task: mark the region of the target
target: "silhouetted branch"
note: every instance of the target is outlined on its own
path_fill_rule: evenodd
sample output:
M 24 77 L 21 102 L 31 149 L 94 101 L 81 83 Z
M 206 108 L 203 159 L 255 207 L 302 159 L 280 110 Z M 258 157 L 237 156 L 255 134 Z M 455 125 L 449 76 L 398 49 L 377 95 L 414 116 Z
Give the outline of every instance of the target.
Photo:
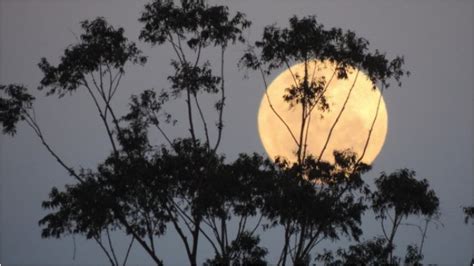
M 166 140 L 170 146 L 170 147 L 174 149 L 172 141 L 171 141 L 167 135 L 163 130 L 158 124 L 155 124 L 155 126 Z
M 343 104 L 341 109 L 336 119 L 331 127 L 327 137 L 324 145 L 320 153 L 318 158 L 318 162 L 322 160 L 321 159 L 323 155 L 332 136 L 333 131 L 339 120 L 343 112 L 344 111 L 348 101 L 353 90 L 359 74 L 360 70 L 358 70 L 353 82 L 353 83 Z
M 224 66 L 224 62 L 225 48 L 226 47 L 222 46 L 221 53 L 221 99 L 219 105 L 219 118 L 217 126 L 218 130 L 218 135 L 217 140 L 215 146 L 213 150 L 215 152 L 219 146 L 221 141 L 223 128 L 223 111 L 225 104 L 225 87 Z
M 257 223 L 254 228 L 250 231 L 252 235 L 253 235 L 256 230 L 257 230 L 260 225 L 263 218 L 263 214 L 261 214 L 259 219 Z
M 62 159 L 56 154 L 45 140 L 41 130 L 35 119 L 28 114 L 28 112 L 24 112 L 27 118 L 25 120 L 29 126 L 33 129 L 35 133 L 39 138 L 44 147 L 48 150 L 48 151 L 57 161 L 62 167 L 66 169 L 69 174 L 75 178 L 80 182 L 84 182 L 82 178 L 70 167 L 66 165 Z
M 85 79 L 83 79 L 83 84 L 86 88 L 94 103 L 99 113 L 99 115 L 106 129 L 108 137 L 111 143 L 113 150 L 116 155 L 118 155 L 118 149 L 117 149 L 115 141 L 114 141 L 112 132 L 110 129 L 107 119 L 100 106 L 96 97 Z
M 322 97 L 324 97 L 324 93 L 326 92 L 330 85 L 337 71 L 337 69 L 339 65 L 339 64 L 340 63 L 336 64 L 335 69 L 333 72 L 333 73 L 327 84 L 325 84 L 325 88 L 322 91 L 318 97 L 315 101 L 315 103 L 311 106 L 307 115 L 310 116 L 313 110 L 317 105 L 317 104 Z
M 115 265 L 119 265 L 115 252 L 113 248 L 113 245 L 111 240 L 110 233 L 108 227 L 106 229 L 106 233 L 107 237 L 110 250 L 113 258 L 115 262 Z
M 123 266 L 125 266 L 128 260 L 129 255 L 135 239 L 135 237 L 132 237 L 132 239 L 127 249 L 125 257 L 123 262 Z
M 387 241 L 389 240 L 388 236 L 385 229 L 384 222 L 384 218 L 382 218 L 381 221 L 381 225 L 383 233 Z
M 363 152 L 362 152 L 361 156 L 357 162 L 357 164 L 360 163 L 365 155 L 368 145 L 370 141 L 371 135 L 379 113 L 380 105 L 382 100 L 383 90 L 383 84 L 382 86 L 376 109 L 376 113 L 372 122 L 368 135 L 366 142 L 364 146 Z
M 202 121 L 205 134 L 206 141 L 206 145 L 209 149 L 210 144 L 210 140 L 209 137 L 207 124 L 206 120 L 202 111 L 198 100 L 197 97 L 196 93 L 193 93 L 193 97 L 195 101 L 195 103 L 197 107 L 201 120 Z
M 293 132 L 289 126 L 285 121 L 279 114 L 275 109 L 271 102 L 267 89 L 268 89 L 268 85 L 265 76 L 265 74 L 262 68 L 260 66 L 259 69 L 261 73 L 265 88 L 264 90 L 267 100 L 272 111 L 284 125 L 287 129 L 290 134 L 296 145 L 300 145 L 299 144 Z
M 288 70 L 290 73 L 294 82 L 295 87 L 298 87 L 299 86 L 296 75 L 293 72 L 290 65 L 289 64 L 287 60 L 284 60 Z
M 106 255 L 109 260 L 109 262 L 110 262 L 112 266 L 116 266 L 115 265 L 114 261 L 107 250 L 104 246 L 99 238 L 95 237 L 94 238 L 94 239 L 99 245 L 103 251 Z

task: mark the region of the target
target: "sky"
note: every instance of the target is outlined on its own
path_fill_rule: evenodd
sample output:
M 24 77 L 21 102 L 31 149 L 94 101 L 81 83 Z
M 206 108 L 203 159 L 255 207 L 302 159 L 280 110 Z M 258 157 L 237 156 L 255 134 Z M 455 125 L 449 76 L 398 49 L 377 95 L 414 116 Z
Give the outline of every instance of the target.
M 388 172 L 407 167 L 415 170 L 418 177 L 427 178 L 440 199 L 442 216 L 437 226 L 430 227 L 424 249 L 425 263 L 452 264 L 467 264 L 473 255 L 473 226 L 463 224 L 462 206 L 473 204 L 473 48 L 474 2 L 470 0 L 350 0 L 242 0 L 238 1 L 210 1 L 229 5 L 232 11 L 241 10 L 254 23 L 246 35 L 252 42 L 260 37 L 263 27 L 274 23 L 284 27 L 291 16 L 317 15 L 319 21 L 328 27 L 339 27 L 352 30 L 370 41 L 371 48 L 385 51 L 388 56 L 405 55 L 407 69 L 413 73 L 400 87 L 391 87 L 385 94 L 389 124 L 386 142 L 371 171 L 365 177 L 369 184 L 382 171 Z M 0 84 L 21 83 L 29 87 L 37 99 L 35 106 L 39 121 L 49 143 L 65 160 L 76 167 L 95 167 L 107 154 L 110 148 L 92 103 L 82 91 L 59 100 L 54 97 L 43 97 L 44 93 L 36 91 L 42 74 L 36 65 L 43 56 L 55 63 L 68 45 L 75 42 L 75 34 L 80 34 L 79 21 L 103 16 L 113 25 L 124 27 L 126 36 L 137 43 L 150 60 L 144 67 L 132 67 L 128 69 L 114 104 L 118 111 L 125 112 L 130 95 L 139 93 L 143 89 L 166 87 L 166 77 L 173 72 L 170 66 L 171 51 L 169 47 L 153 48 L 137 40 L 141 25 L 137 20 L 146 1 L 104 0 L 0 0 Z M 73 181 L 41 145 L 30 129 L 21 124 L 15 137 L 0 135 L 0 264 L 107 264 L 106 258 L 95 244 L 80 237 L 59 239 L 41 239 L 38 222 L 46 213 L 40 206 L 53 186 L 61 187 Z M 226 79 L 229 101 L 224 115 L 225 129 L 221 152 L 231 159 L 241 152 L 265 153 L 257 131 L 257 113 L 262 94 L 262 82 L 258 75 L 239 71 L 235 63 L 244 51 L 243 45 L 230 49 L 227 56 Z M 173 233 L 162 238 L 159 254 L 170 265 L 186 264 L 183 247 Z M 402 246 L 419 240 L 417 229 L 404 226 L 395 241 Z M 370 238 L 381 233 L 380 227 L 369 214 L 363 221 L 364 237 Z M 278 250 L 281 238 L 277 231 L 268 231 L 262 237 L 263 244 L 271 250 Z M 131 254 L 130 263 L 150 263 L 143 251 L 136 247 Z M 168 105 L 170 111 L 183 116 L 184 102 L 178 101 Z M 183 136 L 184 128 L 180 125 L 167 129 L 172 137 Z M 126 245 L 123 236 L 113 235 L 120 249 Z M 199 250 L 209 251 L 209 247 L 203 242 Z M 269 253 L 269 261 L 276 260 L 277 254 Z M 333 242 L 321 247 L 334 247 Z M 205 56 L 214 57 L 209 51 Z

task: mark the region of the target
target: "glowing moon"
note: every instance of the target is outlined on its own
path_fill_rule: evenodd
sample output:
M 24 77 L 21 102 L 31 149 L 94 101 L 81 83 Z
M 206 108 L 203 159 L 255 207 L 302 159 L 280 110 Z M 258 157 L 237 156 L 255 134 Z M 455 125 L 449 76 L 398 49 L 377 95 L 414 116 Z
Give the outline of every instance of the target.
M 314 108 L 311 117 L 310 126 L 308 130 L 307 153 L 317 157 L 323 148 L 331 128 L 340 112 L 353 84 L 354 86 L 344 110 L 334 128 L 322 158 L 324 161 L 334 162 L 333 151 L 350 149 L 360 156 L 363 152 L 372 124 L 375 120 L 372 132 L 362 162 L 369 164 L 373 162 L 381 150 L 387 133 L 388 121 L 386 106 L 379 89 L 373 89 L 373 84 L 364 72 L 351 69 L 348 74 L 348 79 L 338 79 L 336 74 L 329 84 L 336 65 L 329 62 L 312 61 L 308 66 L 308 72 L 311 76 L 314 70 L 316 79 L 325 75 L 328 85 L 325 95 L 330 109 L 324 112 Z M 258 114 L 258 124 L 259 134 L 264 147 L 270 158 L 274 159 L 277 155 L 283 157 L 292 162 L 296 161 L 295 153 L 297 146 L 285 126 L 271 109 L 267 97 L 263 95 Z M 304 63 L 291 66 L 291 73 L 288 69 L 282 73 L 271 83 L 267 89 L 268 96 L 273 107 L 285 121 L 298 139 L 301 125 L 301 109 L 299 105 L 289 109 L 289 103 L 284 101 L 285 89 L 294 84 L 293 74 L 303 78 L 304 72 Z M 380 103 L 377 114 L 379 99 Z

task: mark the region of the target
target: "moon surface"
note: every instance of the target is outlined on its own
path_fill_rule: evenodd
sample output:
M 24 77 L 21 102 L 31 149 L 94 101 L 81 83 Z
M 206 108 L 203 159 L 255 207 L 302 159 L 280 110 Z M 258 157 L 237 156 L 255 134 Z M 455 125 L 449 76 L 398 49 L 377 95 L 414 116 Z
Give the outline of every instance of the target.
M 330 130 L 334 128 L 322 157 L 322 160 L 334 163 L 333 151 L 350 149 L 357 154 L 358 158 L 363 154 L 362 162 L 370 164 L 374 161 L 382 148 L 386 137 L 388 125 L 388 118 L 385 103 L 379 89 L 375 87 L 366 74 L 353 68 L 348 69 L 348 79 L 338 79 L 336 75 L 331 79 L 335 69 L 335 63 L 316 61 L 308 62 L 308 76 L 313 75 L 313 70 L 316 79 L 325 77 L 327 88 L 324 95 L 330 108 L 324 112 L 315 107 L 311 114 L 310 124 L 308 129 L 307 150 L 308 155 L 319 156 L 328 138 Z M 284 101 L 283 97 L 287 88 L 294 84 L 294 77 L 304 77 L 304 63 L 295 65 L 281 73 L 267 88 L 267 95 L 263 95 L 258 114 L 258 130 L 263 145 L 270 158 L 274 159 L 278 156 L 285 158 L 292 163 L 297 161 L 296 155 L 297 145 L 286 127 L 271 108 L 270 102 L 276 111 L 291 129 L 297 140 L 299 140 L 301 123 L 301 105 L 290 108 L 289 103 Z M 373 128 L 365 152 L 363 152 L 373 123 Z M 342 109 L 347 98 L 346 108 Z M 340 113 L 340 117 L 337 123 L 335 122 Z M 350 90 L 354 83 L 351 93 Z

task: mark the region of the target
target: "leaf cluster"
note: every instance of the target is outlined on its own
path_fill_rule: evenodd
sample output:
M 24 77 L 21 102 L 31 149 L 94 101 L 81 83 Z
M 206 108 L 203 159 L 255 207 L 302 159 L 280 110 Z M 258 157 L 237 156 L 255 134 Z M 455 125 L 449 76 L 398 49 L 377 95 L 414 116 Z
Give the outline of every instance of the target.
M 24 121 L 27 115 L 28 115 L 27 111 L 32 108 L 32 104 L 35 98 L 27 92 L 27 88 L 21 85 L 16 84 L 4 85 L 0 85 L 0 92 L 2 96 L 0 99 L 0 122 L 2 126 L 2 132 L 6 134 L 14 135 L 16 132 L 16 126 L 19 121 Z
M 474 220 L 474 207 L 472 206 L 468 207 L 464 207 L 463 210 L 463 211 L 465 215 L 465 223 L 467 224 L 471 218 L 472 219 Z
M 146 57 L 142 55 L 140 51 L 133 42 L 129 42 L 125 36 L 123 28 L 116 29 L 112 26 L 108 24 L 104 18 L 100 17 L 90 21 L 86 20 L 81 23 L 81 27 L 84 31 L 80 36 L 77 44 L 69 46 L 65 51 L 58 66 L 51 65 L 46 58 L 42 58 L 38 65 L 44 75 L 43 79 L 41 80 L 39 90 L 49 86 L 48 95 L 57 94 L 61 97 L 66 93 L 75 91 L 80 86 L 85 84 L 85 79 L 87 75 L 96 71 L 104 72 L 101 67 L 108 70 L 117 69 L 123 74 L 125 64 L 129 62 L 143 65 L 146 61 Z
M 357 239 L 362 232 L 359 227 L 361 216 L 367 208 L 362 198 L 357 196 L 356 192 L 364 193 L 366 188 L 361 178 L 362 174 L 368 171 L 370 167 L 364 164 L 356 165 L 355 154 L 349 151 L 334 152 L 335 164 L 319 161 L 310 156 L 304 161 L 303 165 L 294 164 L 290 165 L 283 158 L 276 161 L 277 168 L 268 190 L 267 203 L 263 211 L 274 225 L 279 224 L 292 224 L 292 231 L 299 231 L 303 226 L 309 227 L 322 237 L 332 239 L 339 239 L 339 232 L 349 235 Z
M 217 46 L 227 46 L 228 43 L 243 42 L 242 31 L 250 26 L 250 21 L 246 20 L 244 14 L 238 12 L 232 17 L 231 17 L 227 6 L 208 6 L 206 1 L 200 0 L 196 1 L 192 0 L 181 0 L 179 5 L 175 4 L 175 1 L 169 0 L 156 0 L 149 4 L 145 5 L 145 10 L 140 17 L 139 21 L 143 23 L 144 27 L 140 34 L 140 39 L 153 44 L 162 44 L 167 41 L 176 41 L 171 39 L 173 34 L 176 34 L 185 41 L 189 48 L 194 49 L 198 47 L 206 47 L 210 45 Z
M 264 259 L 268 252 L 267 249 L 259 246 L 260 238 L 256 236 L 249 232 L 245 232 L 232 242 L 229 248 L 228 246 L 227 258 L 217 255 L 212 259 L 208 259 L 203 265 L 207 266 L 222 265 L 231 265 L 235 266 L 242 265 L 255 265 L 264 266 L 268 264 Z
M 427 179 L 417 180 L 415 171 L 407 169 L 401 169 L 388 175 L 386 173 L 382 173 L 381 175 L 375 182 L 377 190 L 372 196 L 373 207 L 374 211 L 380 215 L 384 215 L 388 210 L 393 208 L 396 214 L 401 216 L 416 215 L 432 216 L 436 215 L 439 210 L 439 200 L 434 191 L 430 189 Z
M 171 63 L 175 70 L 175 74 L 168 78 L 171 82 L 171 92 L 174 97 L 179 97 L 182 91 L 190 90 L 193 95 L 197 94 L 199 92 L 203 91 L 214 94 L 218 92 L 219 90 L 218 86 L 221 81 L 219 77 L 213 75 L 208 62 L 200 66 L 193 66 L 188 63 L 181 64 L 175 61 Z

